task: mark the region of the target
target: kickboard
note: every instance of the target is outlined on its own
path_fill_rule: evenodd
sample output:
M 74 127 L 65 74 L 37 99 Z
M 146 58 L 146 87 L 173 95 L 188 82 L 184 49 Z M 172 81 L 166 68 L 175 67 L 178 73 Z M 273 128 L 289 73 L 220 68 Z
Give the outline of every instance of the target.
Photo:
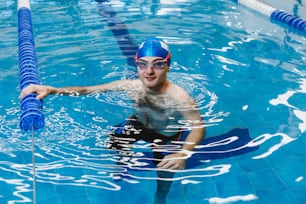
M 220 159 L 227 158 L 244 154 L 254 151 L 259 149 L 259 146 L 249 146 L 247 145 L 252 139 L 247 128 L 236 128 L 231 130 L 226 133 L 216 136 L 209 137 L 204 139 L 201 144 L 197 146 L 200 147 L 195 149 L 195 153 L 187 160 L 186 168 L 192 168 L 201 165 L 203 165 L 203 161 Z M 140 162 L 142 161 L 151 163 L 147 166 L 144 167 L 154 167 L 152 161 L 149 161 L 148 158 L 153 158 L 152 152 L 143 152 L 143 156 L 136 160 Z M 186 136 L 182 138 L 182 142 L 185 140 Z M 146 158 L 143 161 L 142 158 Z
M 193 154 L 191 158 L 188 159 L 187 163 L 187 167 L 193 167 L 199 165 L 204 160 L 211 160 L 227 158 L 239 155 L 248 153 L 259 149 L 259 146 L 249 146 L 247 145 L 252 139 L 247 128 L 235 128 L 224 134 L 207 138 L 206 137 L 196 150 L 197 153 Z

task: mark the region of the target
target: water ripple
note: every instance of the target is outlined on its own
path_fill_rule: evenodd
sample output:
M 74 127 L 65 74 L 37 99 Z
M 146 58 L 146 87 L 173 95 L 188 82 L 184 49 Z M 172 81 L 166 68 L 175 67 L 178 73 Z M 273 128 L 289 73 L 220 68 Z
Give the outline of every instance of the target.
M 226 175 L 236 181 L 241 177 L 241 169 L 237 170 L 236 165 L 242 158 L 248 160 L 248 166 L 252 166 L 255 160 L 271 159 L 274 153 L 281 152 L 283 147 L 300 139 L 306 130 L 306 123 L 304 103 L 305 99 L 305 39 L 297 37 L 284 28 L 261 18 L 257 18 L 233 4 L 228 5 L 223 1 L 206 2 L 197 0 L 173 0 L 160 2 L 134 1 L 112 1 L 117 14 L 126 23 L 137 44 L 150 35 L 164 38 L 170 45 L 173 57 L 169 78 L 182 87 L 198 102 L 199 109 L 209 131 L 216 129 L 220 131 L 242 124 L 250 128 L 253 140 L 236 148 L 220 151 L 210 149 L 214 147 L 229 146 L 237 140 L 236 136 L 205 145 L 198 145 L 194 153 L 188 155 L 189 159 L 197 159 L 198 165 L 184 170 L 177 170 L 174 177 L 167 180 L 177 181 L 184 185 L 199 185 L 200 189 L 207 180 L 211 181 L 220 176 L 226 181 Z M 114 125 L 133 111 L 133 105 L 124 92 L 116 93 L 93 94 L 86 96 L 70 97 L 51 96 L 44 101 L 45 129 L 35 132 L 35 155 L 38 190 L 44 195 L 49 187 L 53 191 L 60 186 L 72 186 L 81 188 L 111 191 L 112 194 L 119 191 L 127 184 L 141 185 L 146 181 L 158 180 L 155 168 L 152 164 L 151 150 L 173 153 L 179 151 L 184 142 L 179 142 L 164 146 L 155 146 L 149 143 L 139 142 L 133 145 L 133 152 L 129 154 L 118 153 L 107 148 L 109 135 Z M 133 70 L 128 65 L 105 21 L 98 11 L 97 2 L 88 0 L 82 1 L 46 1 L 42 7 L 42 1 L 32 0 L 35 39 L 42 83 L 57 86 L 92 84 L 127 78 Z M 1 87 L 6 97 L 1 97 L 0 112 L 0 181 L 1 185 L 0 200 L 9 203 L 32 202 L 33 165 L 31 158 L 31 134 L 18 129 L 20 110 L 15 91 L 18 83 L 16 24 L 16 1 L 7 0 L 0 5 L 1 48 Z M 228 155 L 236 151 L 259 146 L 257 150 L 229 160 L 223 159 L 198 159 L 195 155 L 219 154 Z M 245 195 L 225 197 L 212 197 L 208 202 L 221 202 L 250 201 L 255 200 L 257 195 L 245 194 Z M 224 182 L 221 190 L 234 187 Z M 189 122 L 182 120 L 179 125 L 184 126 Z M 212 192 L 218 194 L 217 190 Z

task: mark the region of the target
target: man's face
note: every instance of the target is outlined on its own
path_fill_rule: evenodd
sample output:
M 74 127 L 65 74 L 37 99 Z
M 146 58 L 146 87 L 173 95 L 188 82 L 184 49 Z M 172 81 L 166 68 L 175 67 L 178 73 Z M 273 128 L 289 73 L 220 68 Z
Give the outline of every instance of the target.
M 167 80 L 167 73 L 169 70 L 169 66 L 167 65 L 167 61 L 160 57 L 142 57 L 137 60 L 136 63 L 139 77 L 143 83 L 146 88 L 157 91 L 161 88 Z

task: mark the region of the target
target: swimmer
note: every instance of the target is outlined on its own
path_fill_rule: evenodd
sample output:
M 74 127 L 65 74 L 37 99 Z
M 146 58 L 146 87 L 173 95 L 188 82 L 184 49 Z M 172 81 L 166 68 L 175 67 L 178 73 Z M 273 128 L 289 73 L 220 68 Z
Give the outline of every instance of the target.
M 19 98 L 21 99 L 27 95 L 33 93 L 37 93 L 37 99 L 41 100 L 50 94 L 73 95 L 78 95 L 112 91 L 125 91 L 135 105 L 135 113 L 126 119 L 123 123 L 119 124 L 110 136 L 109 147 L 120 151 L 128 151 L 131 145 L 138 140 L 144 140 L 150 142 L 156 146 L 167 144 L 172 141 L 180 140 L 182 134 L 188 134 L 180 151 L 164 154 L 153 149 L 154 156 L 153 160 L 157 168 L 157 173 L 159 177 L 155 197 L 155 203 L 165 203 L 165 198 L 168 192 L 172 182 L 161 179 L 164 178 L 172 178 L 175 170 L 180 170 L 184 169 L 190 152 L 204 139 L 205 130 L 203 121 L 194 99 L 182 88 L 168 80 L 167 74 L 170 70 L 171 56 L 168 45 L 162 40 L 158 38 L 147 38 L 139 47 L 136 53 L 135 60 L 139 79 L 119 80 L 103 84 L 90 86 L 78 86 L 59 88 L 48 86 L 31 84 L 22 90 Z M 179 121 L 187 121 L 183 128 Z M 173 128 L 169 131 L 169 127 L 177 127 L 177 129 Z

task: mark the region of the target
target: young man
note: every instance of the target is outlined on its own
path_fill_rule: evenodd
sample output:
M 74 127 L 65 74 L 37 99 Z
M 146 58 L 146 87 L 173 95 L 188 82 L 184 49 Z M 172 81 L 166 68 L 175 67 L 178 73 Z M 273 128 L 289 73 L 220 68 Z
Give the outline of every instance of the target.
M 122 151 L 129 150 L 132 143 L 141 139 L 156 144 L 156 146 L 167 144 L 172 141 L 179 140 L 183 132 L 188 129 L 189 133 L 180 151 L 170 153 L 166 155 L 158 151 L 154 152 L 154 162 L 159 170 L 158 173 L 159 178 L 168 178 L 173 176 L 170 170 L 180 170 L 185 168 L 188 152 L 193 151 L 194 147 L 202 141 L 205 133 L 203 120 L 202 120 L 195 101 L 189 96 L 187 92 L 180 87 L 170 82 L 167 78 L 168 71 L 169 73 L 171 56 L 168 46 L 165 42 L 157 38 L 149 38 L 140 45 L 136 54 L 135 61 L 137 68 L 139 79 L 131 80 L 120 80 L 104 84 L 92 86 L 57 88 L 49 86 L 35 85 L 30 85 L 21 91 L 20 99 L 31 93 L 36 93 L 38 99 L 42 99 L 46 97 L 50 94 L 59 94 L 70 95 L 89 94 L 95 92 L 118 91 L 126 91 L 129 96 L 135 103 L 135 114 L 119 125 L 115 131 L 110 136 L 110 146 L 114 149 Z M 157 190 L 155 200 L 156 203 L 165 203 L 164 199 L 169 190 L 171 183 L 158 179 Z M 186 121 L 181 125 L 180 121 Z

